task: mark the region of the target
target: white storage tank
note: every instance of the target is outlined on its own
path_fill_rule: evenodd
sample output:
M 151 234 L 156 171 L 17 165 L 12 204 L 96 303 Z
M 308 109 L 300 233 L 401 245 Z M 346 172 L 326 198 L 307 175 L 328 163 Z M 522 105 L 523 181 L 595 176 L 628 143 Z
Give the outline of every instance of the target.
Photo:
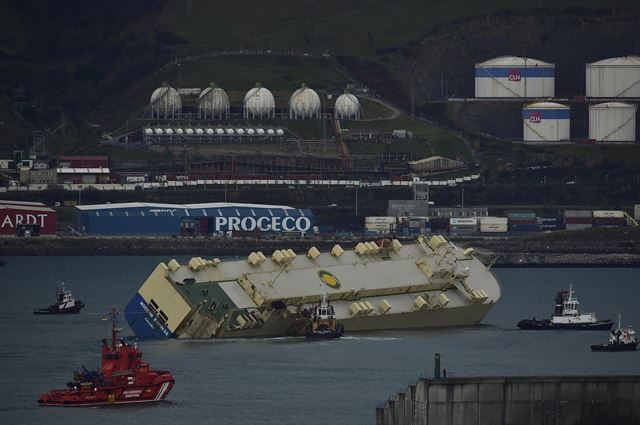
M 218 135 L 222 135 L 224 134 L 224 130 L 221 128 L 217 128 L 216 130 L 216 134 Z
M 275 134 L 274 130 L 272 129 L 268 129 L 267 131 L 267 135 L 272 136 Z
M 168 127 L 165 131 L 165 134 L 168 135 L 172 135 L 173 133 L 173 129 L 169 128 Z
M 234 130 L 231 128 L 227 128 L 226 130 L 226 134 L 231 135 L 235 134 L 234 133 Z
M 257 82 L 255 87 L 248 91 L 244 98 L 243 105 L 243 112 L 244 118 L 275 118 L 275 101 L 271 92 L 267 89 L 261 86 L 259 82 Z
M 277 128 L 276 133 L 279 136 L 283 136 L 284 134 L 284 130 L 280 129 L 278 129 Z
M 235 130 L 236 132 L 236 134 L 241 135 L 243 135 L 245 133 L 244 129 L 240 128 L 239 128 Z
M 636 138 L 636 119 L 637 105 L 618 102 L 607 102 L 589 106 L 589 138 L 594 139 L 600 142 L 633 142 Z
M 163 133 L 163 132 L 162 128 L 156 128 L 155 130 L 155 134 L 158 135 L 162 135 Z
M 182 128 L 178 128 L 175 130 L 176 134 L 181 135 L 185 132 L 183 130 Z
M 192 135 L 194 132 L 195 131 L 191 128 L 187 128 L 185 131 L 187 135 Z
M 341 95 L 336 99 L 334 113 L 334 118 L 345 119 L 352 119 L 359 120 L 361 116 L 361 107 L 357 97 L 345 91 L 345 93 Z
M 640 56 L 624 56 L 601 60 L 590 64 L 586 64 L 586 97 L 592 97 L 615 98 L 619 97 L 640 98 Z
M 264 129 L 260 128 L 259 127 L 256 131 L 257 135 L 264 135 L 265 133 Z
M 320 116 L 321 103 L 318 94 L 313 89 L 309 88 L 303 83 L 300 89 L 296 90 L 292 95 L 289 102 L 289 116 L 291 119 L 319 118 Z
M 206 134 L 209 135 L 213 135 L 214 133 L 214 129 L 210 128 L 207 128 L 206 130 Z
M 475 64 L 475 98 L 545 98 L 554 97 L 555 89 L 555 64 L 549 63 L 536 59 L 512 56 L 503 56 Z
M 523 140 L 540 142 L 565 141 L 570 140 L 570 108 L 564 105 L 552 102 L 540 102 L 527 105 L 523 109 Z
M 247 134 L 251 136 L 255 134 L 255 130 L 251 128 L 250 128 L 248 129 L 247 130 Z
M 181 111 L 182 104 L 180 96 L 178 92 L 166 83 L 163 83 L 161 87 L 157 88 L 152 94 L 150 101 L 150 106 L 151 118 L 171 119 L 176 118 Z
M 206 118 L 218 119 L 229 118 L 230 101 L 226 92 L 222 88 L 218 87 L 213 83 L 210 83 L 210 86 L 201 92 L 198 101 L 198 111 L 201 118 L 208 119 Z
M 145 134 L 148 135 L 152 135 L 153 133 L 153 129 L 151 128 L 146 128 L 145 130 Z
M 201 135 L 204 134 L 204 130 L 200 128 L 197 128 L 195 132 L 196 132 L 197 135 Z

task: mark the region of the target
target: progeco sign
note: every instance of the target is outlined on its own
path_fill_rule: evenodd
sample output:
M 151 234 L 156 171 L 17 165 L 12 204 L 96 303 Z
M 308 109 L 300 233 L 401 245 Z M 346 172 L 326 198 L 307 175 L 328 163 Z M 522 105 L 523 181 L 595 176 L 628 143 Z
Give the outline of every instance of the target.
M 246 217 L 215 217 L 214 222 L 215 231 L 232 231 L 237 230 L 250 231 L 257 230 L 265 232 L 270 231 L 281 232 L 279 231 L 292 232 L 306 232 L 310 230 L 311 226 L 311 220 L 306 217 L 254 217 L 248 216 Z

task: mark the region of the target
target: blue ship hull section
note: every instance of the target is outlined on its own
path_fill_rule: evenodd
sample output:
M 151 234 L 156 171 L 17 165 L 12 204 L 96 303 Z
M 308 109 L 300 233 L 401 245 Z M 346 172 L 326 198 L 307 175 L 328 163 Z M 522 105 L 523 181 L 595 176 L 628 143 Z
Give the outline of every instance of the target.
M 157 315 L 149 306 L 140 294 L 136 293 L 134 297 L 125 308 L 125 317 L 130 327 L 139 338 L 150 338 L 161 339 L 175 337 L 172 333 L 159 319 Z

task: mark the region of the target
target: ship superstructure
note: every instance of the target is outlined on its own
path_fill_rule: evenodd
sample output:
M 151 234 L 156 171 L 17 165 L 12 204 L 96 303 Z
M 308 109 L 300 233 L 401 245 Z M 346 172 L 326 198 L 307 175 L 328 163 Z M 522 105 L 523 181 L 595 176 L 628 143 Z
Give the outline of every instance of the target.
M 491 271 L 473 255 L 473 249 L 460 249 L 441 236 L 420 236 L 414 244 L 403 245 L 398 240 L 360 243 L 352 250 L 343 250 L 338 244 L 324 254 L 313 246 L 306 254 L 298 255 L 291 250 L 276 250 L 268 258 L 261 252 L 251 252 L 246 260 L 226 261 L 193 258 L 184 266 L 175 260 L 159 264 L 126 307 L 125 316 L 130 326 L 139 337 L 164 338 L 206 338 L 304 335 L 310 313 L 326 292 L 337 318 L 347 332 L 387 329 L 399 329 L 471 325 L 479 323 L 501 294 L 499 284 Z

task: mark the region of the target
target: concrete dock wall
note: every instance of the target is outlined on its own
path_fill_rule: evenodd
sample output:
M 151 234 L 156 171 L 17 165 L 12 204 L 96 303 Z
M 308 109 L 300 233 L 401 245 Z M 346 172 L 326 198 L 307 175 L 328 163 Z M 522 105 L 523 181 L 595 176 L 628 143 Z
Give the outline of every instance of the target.
M 480 378 L 422 379 L 376 409 L 376 425 L 640 425 L 640 376 L 557 376 L 553 377 L 494 377 Z

